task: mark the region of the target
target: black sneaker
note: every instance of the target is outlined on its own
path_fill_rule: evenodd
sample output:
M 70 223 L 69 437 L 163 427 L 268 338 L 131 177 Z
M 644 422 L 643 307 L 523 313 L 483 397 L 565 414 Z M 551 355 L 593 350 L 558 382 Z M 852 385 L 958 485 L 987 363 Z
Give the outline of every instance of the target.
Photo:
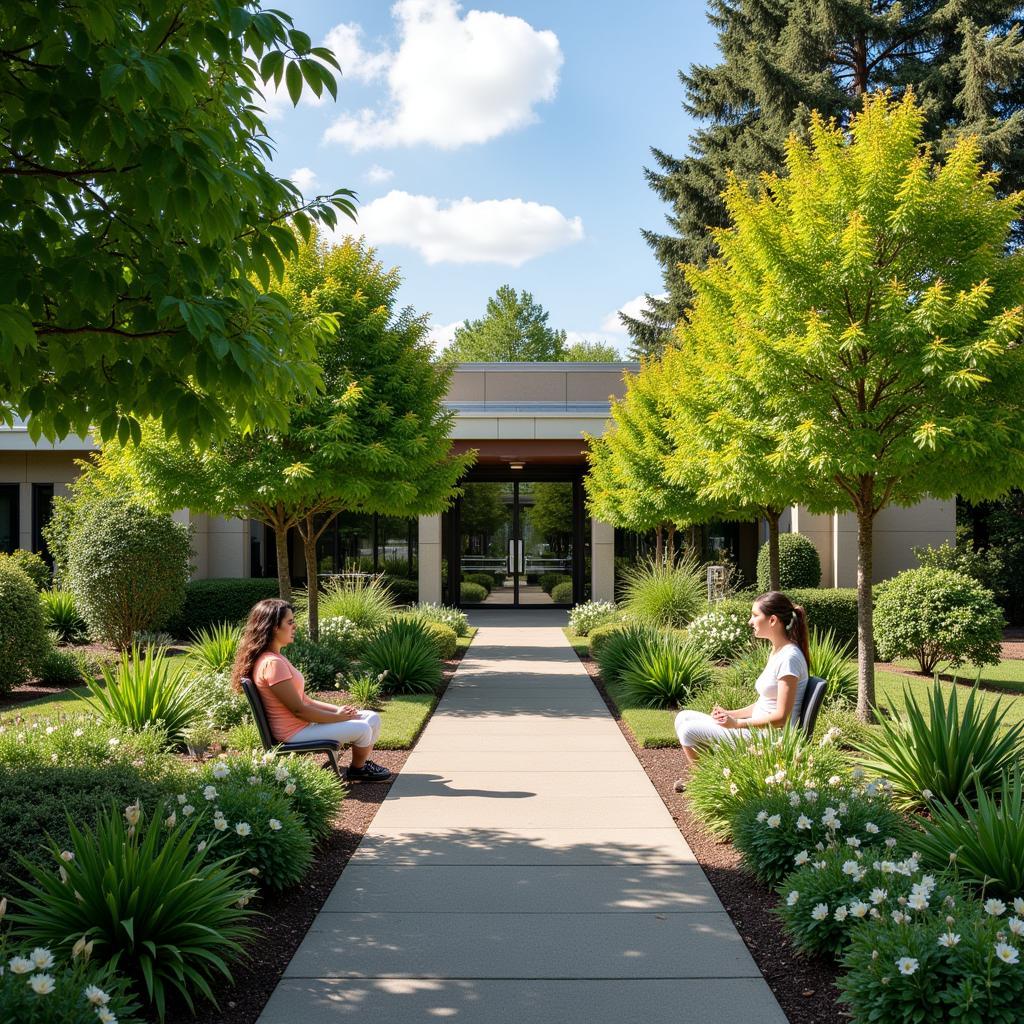
M 348 767 L 346 778 L 350 781 L 382 782 L 392 779 L 392 773 L 386 768 L 368 759 L 361 768 Z

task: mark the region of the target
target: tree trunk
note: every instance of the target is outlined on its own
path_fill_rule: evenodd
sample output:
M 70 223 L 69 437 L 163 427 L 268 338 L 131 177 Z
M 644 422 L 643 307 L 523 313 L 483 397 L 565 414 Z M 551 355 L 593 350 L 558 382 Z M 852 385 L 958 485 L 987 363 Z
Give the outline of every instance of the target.
M 873 708 L 875 703 L 874 670 L 875 649 L 873 631 L 872 575 L 873 547 L 873 512 L 858 511 L 858 560 L 857 583 L 858 623 L 858 692 L 857 715 L 859 720 L 868 723 L 874 723 Z
M 317 537 L 312 515 L 307 515 L 303 524 L 300 524 L 300 532 L 302 536 L 307 578 L 307 610 L 309 634 L 312 641 L 317 642 L 319 638 L 318 603 L 319 593 L 318 588 L 316 546 Z
M 659 524 L 655 529 L 655 558 L 657 563 L 661 564 L 663 560 L 663 553 L 664 549 L 663 542 L 663 533 L 662 526 Z
M 276 546 L 279 593 L 280 598 L 286 601 L 291 601 L 291 589 L 290 562 L 288 548 L 288 527 L 278 520 L 273 523 Z
M 670 561 L 674 563 L 675 559 L 676 551 L 675 539 L 676 529 L 675 523 L 669 522 L 667 529 L 667 556 L 666 561 Z
M 781 512 L 773 509 L 768 509 L 765 513 L 769 529 L 768 545 L 769 549 L 769 589 L 773 591 L 780 591 L 779 536 L 779 521 Z

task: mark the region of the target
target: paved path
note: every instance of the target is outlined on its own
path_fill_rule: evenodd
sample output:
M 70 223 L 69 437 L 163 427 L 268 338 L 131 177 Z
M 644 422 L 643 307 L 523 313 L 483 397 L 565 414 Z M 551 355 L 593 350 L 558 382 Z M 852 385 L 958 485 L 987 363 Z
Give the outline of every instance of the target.
M 565 620 L 564 611 L 495 612 L 474 615 L 479 632 L 419 742 L 277 987 L 258 1024 L 304 1024 L 356 1020 L 372 1024 L 454 1021 L 464 1024 L 630 1024 L 785 1024 L 786 1019 L 685 842 L 559 628 Z

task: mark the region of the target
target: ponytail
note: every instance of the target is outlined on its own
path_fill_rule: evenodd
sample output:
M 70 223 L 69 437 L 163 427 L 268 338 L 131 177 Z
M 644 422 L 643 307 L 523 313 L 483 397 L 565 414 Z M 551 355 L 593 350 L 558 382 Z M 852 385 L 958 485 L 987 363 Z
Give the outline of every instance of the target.
M 776 617 L 783 624 L 787 639 L 801 650 L 810 671 L 809 636 L 806 612 L 802 606 L 795 604 L 784 593 L 771 591 L 757 597 L 754 603 L 763 614 Z

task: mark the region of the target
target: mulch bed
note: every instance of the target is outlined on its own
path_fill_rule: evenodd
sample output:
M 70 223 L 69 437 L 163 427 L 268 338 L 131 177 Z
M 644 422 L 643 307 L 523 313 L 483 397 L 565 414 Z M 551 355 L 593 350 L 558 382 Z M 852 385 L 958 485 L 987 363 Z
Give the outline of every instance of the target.
M 837 1001 L 838 993 L 834 983 L 839 973 L 835 963 L 819 958 L 808 959 L 793 948 L 778 918 L 771 912 L 777 901 L 775 896 L 742 867 L 740 857 L 731 844 L 719 841 L 705 832 L 689 811 L 686 796 L 674 792 L 674 783 L 684 772 L 681 752 L 676 748 L 646 749 L 639 747 L 604 688 L 596 661 L 580 658 L 630 746 L 661 797 L 733 922 L 791 1024 L 832 1024 L 849 1021 L 850 1015 Z

